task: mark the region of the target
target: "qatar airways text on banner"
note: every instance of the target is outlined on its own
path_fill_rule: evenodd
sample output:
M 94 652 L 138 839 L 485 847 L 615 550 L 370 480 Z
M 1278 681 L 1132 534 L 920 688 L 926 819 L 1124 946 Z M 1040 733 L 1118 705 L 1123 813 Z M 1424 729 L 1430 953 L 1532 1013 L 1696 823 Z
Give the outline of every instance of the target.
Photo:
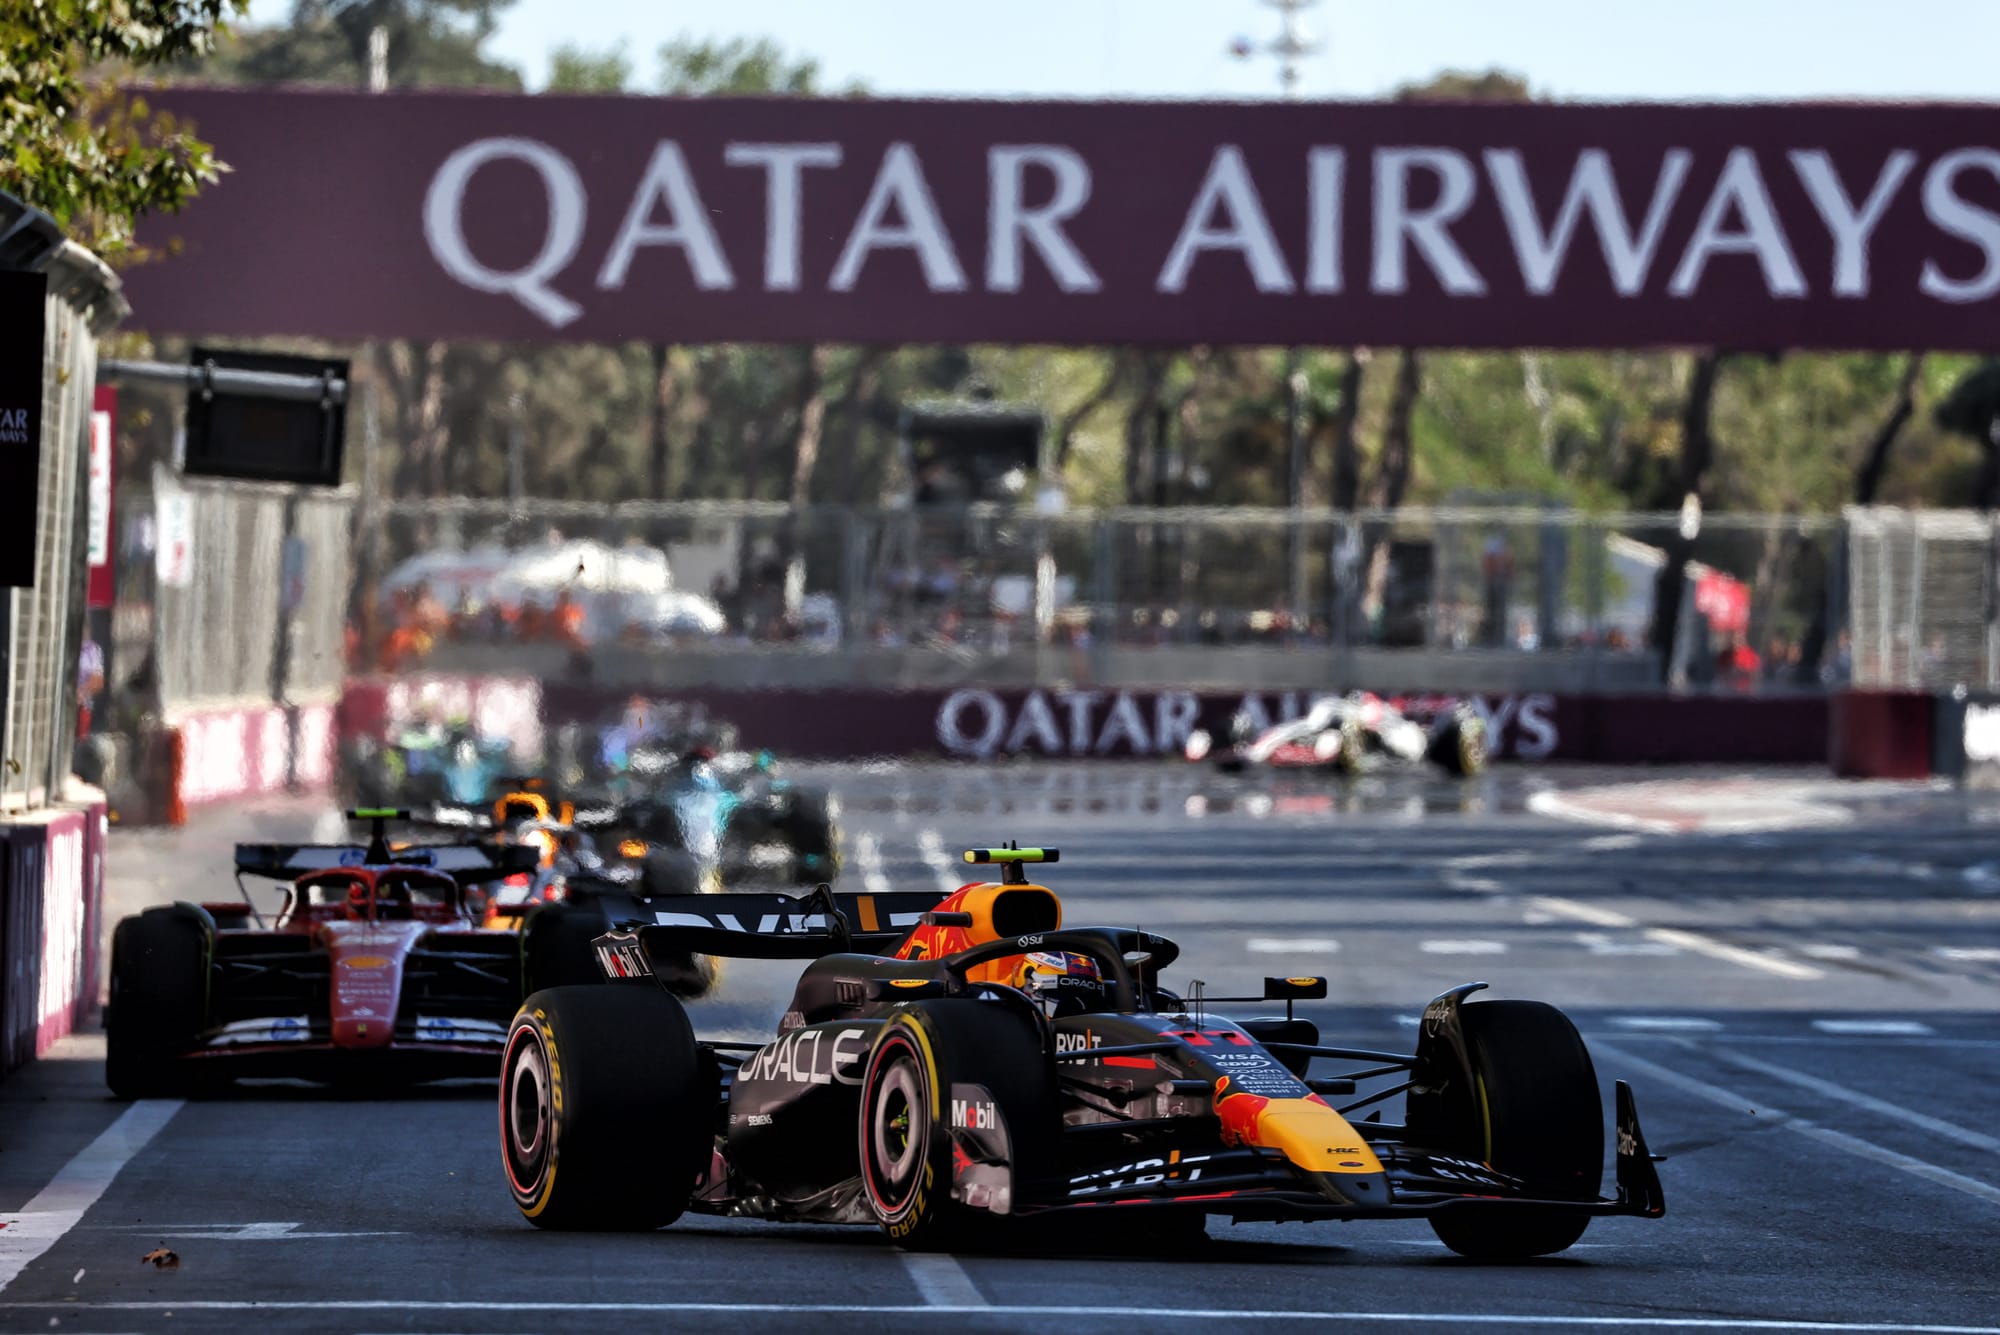
M 1741 348 L 1991 348 L 2000 338 L 2000 106 L 1023 103 L 396 94 L 174 88 L 151 99 L 195 125 L 234 169 L 180 216 L 149 221 L 142 239 L 179 252 L 130 273 L 126 288 L 144 328 L 197 334 L 570 340 L 1350 344 L 1585 347 L 1696 344 Z

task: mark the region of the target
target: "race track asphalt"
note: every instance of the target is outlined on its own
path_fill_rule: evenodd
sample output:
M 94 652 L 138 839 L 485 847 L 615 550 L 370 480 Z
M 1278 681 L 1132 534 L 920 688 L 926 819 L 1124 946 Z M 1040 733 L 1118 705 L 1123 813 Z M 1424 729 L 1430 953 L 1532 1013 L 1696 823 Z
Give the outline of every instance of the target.
M 271 1083 L 207 1101 L 118 1104 L 102 1088 L 101 1035 L 69 1039 L 58 1056 L 0 1081 L 0 1331 L 1048 1330 L 1125 1329 L 2000 1331 L 2000 797 L 1915 786 L 1838 784 L 1817 775 L 1509 769 L 1468 785 L 1403 774 L 1346 782 L 1109 764 L 981 769 L 890 767 L 832 775 L 845 805 L 845 874 L 859 889 L 958 884 L 957 849 L 1012 838 L 1063 849 L 1044 878 L 1064 895 L 1068 921 L 1141 925 L 1182 942 L 1176 976 L 1235 991 L 1273 973 L 1326 972 L 1333 996 L 1306 1009 L 1332 1041 L 1406 1049 L 1424 1000 L 1461 980 L 1564 1006 L 1584 1029 L 1603 1081 L 1632 1081 L 1670 1206 L 1664 1220 L 1602 1220 L 1566 1255 L 1530 1264 L 1474 1265 L 1447 1254 L 1422 1223 L 1209 1226 L 1209 1240 L 1163 1253 L 1067 1241 L 1038 1255 L 904 1257 L 872 1231 L 688 1219 L 655 1235 L 545 1235 L 517 1216 L 500 1176 L 491 1085 L 476 1083 L 381 1099 Z M 113 834 L 114 910 L 181 895 L 224 894 L 231 840 L 326 835 L 330 813 L 297 799 L 200 814 L 187 829 Z M 788 966 L 736 964 L 694 1018 L 712 1037 L 761 1037 L 784 1007 Z M 160 1245 L 179 1254 L 174 1270 L 141 1261 Z

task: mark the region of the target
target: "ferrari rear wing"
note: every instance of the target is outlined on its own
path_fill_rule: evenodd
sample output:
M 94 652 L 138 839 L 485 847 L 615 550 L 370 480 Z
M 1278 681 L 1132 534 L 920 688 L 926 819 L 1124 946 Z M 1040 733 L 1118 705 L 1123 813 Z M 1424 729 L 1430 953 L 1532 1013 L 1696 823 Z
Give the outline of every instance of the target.
M 646 904 L 651 917 L 614 923 L 630 939 L 632 934 L 650 957 L 696 954 L 749 959 L 808 960 L 847 950 L 880 953 L 894 948 L 942 899 L 936 892 L 908 891 L 876 893 L 836 892 L 824 886 L 797 898 L 780 893 L 730 893 L 652 897 Z
M 533 847 L 480 842 L 476 843 L 410 846 L 390 849 L 387 864 L 423 867 L 446 873 L 462 885 L 478 885 L 519 873 L 531 873 L 539 866 L 540 850 Z M 235 845 L 236 874 L 288 881 L 312 872 L 365 865 L 383 865 L 382 860 L 370 858 L 370 847 L 360 844 L 319 844 L 305 845 L 247 843 Z

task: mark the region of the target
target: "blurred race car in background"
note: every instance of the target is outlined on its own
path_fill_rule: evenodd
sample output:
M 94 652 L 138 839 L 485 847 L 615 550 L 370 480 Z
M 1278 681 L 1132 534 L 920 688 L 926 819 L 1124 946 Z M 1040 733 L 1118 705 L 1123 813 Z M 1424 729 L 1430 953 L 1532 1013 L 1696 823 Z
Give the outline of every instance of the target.
M 579 813 L 609 809 L 617 814 L 598 825 L 644 841 L 657 851 L 685 853 L 692 882 L 683 892 L 753 883 L 811 884 L 836 878 L 839 870 L 838 806 L 827 791 L 786 778 L 770 751 L 742 749 L 734 726 L 678 704 L 633 698 L 620 716 L 593 729 L 564 728 L 559 737 L 556 779 Z M 711 877 L 717 886 L 699 884 Z
M 1425 722 L 1408 716 L 1389 701 L 1369 692 L 1356 692 L 1320 699 L 1301 717 L 1265 727 L 1246 713 L 1234 716 L 1227 742 L 1221 745 L 1204 729 L 1190 732 L 1183 750 L 1188 762 L 1210 760 L 1225 773 L 1256 767 L 1319 769 L 1359 775 L 1378 763 L 1434 764 L 1448 773 L 1463 777 L 1482 773 L 1488 761 L 1488 739 L 1484 721 L 1472 706 L 1458 701 Z
M 577 867 L 554 900 L 503 898 L 501 886 L 536 873 L 541 855 L 535 844 L 485 840 L 425 845 L 391 843 L 385 828 L 407 812 L 364 808 L 348 814 L 373 826 L 366 845 L 239 844 L 235 850 L 239 900 L 164 904 L 123 919 L 114 930 L 107 1028 L 107 1082 L 120 1098 L 152 1097 L 212 1089 L 238 1077 L 286 1076 L 328 1081 L 368 1079 L 407 1082 L 493 1074 L 508 1020 L 527 991 L 594 980 L 592 939 L 620 922 L 653 921 L 654 909 L 639 877 L 602 864 Z M 661 982 L 683 996 L 699 996 L 714 983 L 715 961 L 687 956 L 662 960 Z M 282 882 L 282 903 L 269 919 L 255 906 L 244 876 Z
M 482 736 L 466 722 L 446 723 L 431 721 L 400 729 L 381 740 L 361 735 L 342 742 L 340 777 L 344 794 L 351 805 L 367 807 L 390 806 L 420 808 L 438 805 L 482 805 L 502 778 L 516 768 L 510 741 Z

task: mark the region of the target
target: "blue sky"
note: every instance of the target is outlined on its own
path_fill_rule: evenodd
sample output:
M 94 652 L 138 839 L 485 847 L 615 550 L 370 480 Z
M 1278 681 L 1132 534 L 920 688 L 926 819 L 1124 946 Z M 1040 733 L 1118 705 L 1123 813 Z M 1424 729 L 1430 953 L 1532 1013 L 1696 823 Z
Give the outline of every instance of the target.
M 1566 97 L 1602 99 L 1716 99 L 1834 97 L 2000 100 L 2000 4 L 1990 0 L 1321 0 L 1307 21 L 1325 45 L 1302 69 L 1301 93 L 1310 97 L 1367 97 L 1446 67 L 1505 67 L 1527 75 L 1536 90 Z M 859 80 L 880 94 L 1084 97 L 1263 97 L 1276 92 L 1276 68 L 1271 59 L 1236 60 L 1227 53 L 1232 36 L 1266 40 L 1278 30 L 1277 13 L 1257 0 L 737 0 L 726 6 L 671 0 L 514 0 L 492 48 L 540 85 L 551 48 L 567 40 L 602 49 L 623 42 L 642 78 L 650 75 L 656 47 L 676 35 L 773 37 L 794 53 L 816 57 L 833 83 Z M 252 0 L 256 22 L 282 21 L 291 0 Z

